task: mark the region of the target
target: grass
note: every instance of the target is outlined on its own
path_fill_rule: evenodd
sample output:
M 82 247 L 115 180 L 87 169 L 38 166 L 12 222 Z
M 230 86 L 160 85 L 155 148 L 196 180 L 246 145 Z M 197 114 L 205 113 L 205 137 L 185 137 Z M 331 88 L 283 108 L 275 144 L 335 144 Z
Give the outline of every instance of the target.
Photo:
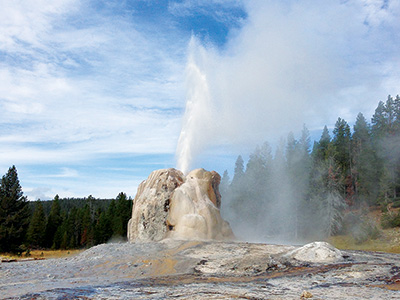
M 375 239 L 369 239 L 361 243 L 357 243 L 357 242 L 351 234 L 333 236 L 327 239 L 327 242 L 331 243 L 335 247 L 339 249 L 348 250 L 376 251 L 392 253 L 400 253 L 400 227 L 382 229 L 380 225 L 381 224 L 382 212 L 379 207 L 374 207 L 376 208 L 371 208 L 368 214 L 368 219 L 375 223 L 378 227 L 379 233 L 379 237 Z M 400 211 L 399 209 L 391 209 L 395 212 Z
M 35 258 L 43 258 L 47 259 L 52 258 L 62 258 L 70 256 L 76 255 L 82 252 L 84 250 L 31 250 L 30 252 L 30 256 L 26 256 L 24 252 L 21 256 L 18 256 L 13 254 L 5 253 L 1 253 L 0 256 L 3 259 L 14 259 Z
M 380 238 L 373 240 L 368 240 L 360 244 L 356 243 L 355 239 L 350 235 L 344 235 L 332 236 L 326 241 L 330 243 L 336 248 L 344 250 L 353 250 L 372 251 L 376 251 L 392 253 L 400 253 L 400 229 L 396 228 L 382 230 L 382 235 Z

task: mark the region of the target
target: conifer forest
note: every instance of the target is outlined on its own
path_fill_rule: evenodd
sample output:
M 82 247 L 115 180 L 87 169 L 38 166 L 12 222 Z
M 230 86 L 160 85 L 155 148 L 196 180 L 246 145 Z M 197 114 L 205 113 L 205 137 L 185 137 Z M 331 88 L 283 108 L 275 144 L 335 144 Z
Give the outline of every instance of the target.
M 379 102 L 370 121 L 360 112 L 352 127 L 339 116 L 332 131 L 324 126 L 319 140 L 312 142 L 306 125 L 297 139 L 292 132 L 274 149 L 266 142 L 259 146 L 250 154 L 247 163 L 239 154 L 234 167 L 234 173 L 231 178 L 226 170 L 223 174 L 220 186 L 222 197 L 222 214 L 231 224 L 238 237 L 254 238 L 267 242 L 277 240 L 297 241 L 308 240 L 346 233 L 351 234 L 360 242 L 379 234 L 379 228 L 400 227 L 400 214 L 392 209 L 400 207 L 400 97 L 388 96 L 387 100 Z M 19 181 L 16 167 L 12 166 L 2 178 L 0 188 L 0 252 L 21 252 L 30 249 L 66 249 L 85 248 L 114 239 L 125 241 L 128 222 L 132 208 L 132 200 L 122 191 L 115 199 L 101 200 L 93 197 L 60 199 L 57 194 L 53 200 L 29 202 L 24 195 Z M 380 224 L 375 223 L 366 216 L 370 208 L 380 209 L 383 213 Z
M 220 188 L 224 205 L 222 213 L 232 225 L 235 232 L 244 237 L 252 236 L 263 241 L 274 240 L 299 241 L 316 239 L 338 234 L 349 233 L 357 240 L 361 242 L 378 234 L 378 227 L 386 228 L 400 226 L 400 215 L 392 209 L 400 206 L 400 97 L 388 96 L 387 100 L 379 102 L 370 122 L 360 112 L 355 120 L 353 128 L 342 118 L 338 118 L 332 131 L 324 126 L 320 139 L 311 143 L 308 129 L 304 125 L 301 135 L 297 140 L 291 132 L 278 146 L 274 152 L 267 142 L 256 148 L 250 155 L 246 165 L 241 155 L 237 158 L 232 179 L 226 170 L 223 175 Z M 383 214 L 381 224 L 376 224 L 366 216 L 370 208 L 380 208 Z

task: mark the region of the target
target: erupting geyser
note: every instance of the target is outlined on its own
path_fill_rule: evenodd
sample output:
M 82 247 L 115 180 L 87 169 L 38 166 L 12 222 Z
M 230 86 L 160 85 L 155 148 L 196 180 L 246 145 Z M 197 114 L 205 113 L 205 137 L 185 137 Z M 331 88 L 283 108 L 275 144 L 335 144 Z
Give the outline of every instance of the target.
M 190 170 L 192 161 L 203 149 L 210 141 L 210 139 L 207 133 L 213 132 L 213 125 L 218 118 L 213 113 L 213 105 L 210 93 L 207 75 L 204 69 L 207 64 L 206 51 L 193 36 L 189 45 L 189 55 L 186 70 L 186 107 L 182 125 L 182 129 L 179 138 L 176 152 L 177 158 L 177 168 L 185 174 Z
M 203 169 L 195 169 L 185 176 L 181 171 L 171 168 L 153 171 L 148 178 L 140 184 L 133 203 L 132 216 L 128 224 L 128 238 L 129 242 L 138 241 L 159 241 L 166 238 L 181 239 L 202 239 L 229 240 L 235 238 L 228 223 L 222 219 L 220 214 L 221 198 L 219 191 L 220 175 L 214 171 L 210 172 Z

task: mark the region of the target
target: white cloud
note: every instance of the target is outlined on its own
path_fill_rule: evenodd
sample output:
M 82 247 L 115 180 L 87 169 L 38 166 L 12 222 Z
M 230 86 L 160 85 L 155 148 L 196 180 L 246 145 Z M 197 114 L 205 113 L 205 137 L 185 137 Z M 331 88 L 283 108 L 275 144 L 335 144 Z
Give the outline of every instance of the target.
M 72 146 L 81 150 L 80 156 L 84 157 L 89 153 L 131 151 L 136 152 L 158 151 L 172 152 L 174 147 L 173 136 L 178 132 L 179 117 L 164 110 L 172 106 L 178 109 L 182 106 L 182 99 L 179 92 L 183 54 L 178 54 L 176 47 L 182 46 L 177 39 L 175 44 L 160 42 L 157 35 L 149 36 L 135 30 L 136 24 L 119 15 L 104 15 L 77 1 L 57 1 L 50 5 L 41 5 L 33 1 L 27 1 L 26 5 L 9 1 L 2 11 L 3 20 L 0 24 L 0 42 L 8 57 L 12 57 L 3 61 L 0 73 L 0 105 L 2 109 L 1 123 L 8 126 L 8 132 L 2 132 L 1 140 L 23 145 L 27 142 L 34 143 L 81 143 Z M 17 153 L 24 155 L 24 151 L 2 154 L 14 159 Z M 44 148 L 36 148 L 36 152 L 41 151 L 47 156 L 48 150 Z M 73 26 L 75 20 L 83 23 Z M 25 62 L 24 55 L 28 56 Z M 176 132 L 165 132 L 171 130 Z
M 43 192 L 52 198 L 58 189 L 65 192 L 65 196 L 83 196 L 89 188 L 97 189 L 99 185 L 99 174 L 84 175 L 80 172 L 74 173 L 74 168 L 64 169 L 62 173 L 57 173 L 61 166 L 84 165 L 88 172 L 95 166 L 107 163 L 108 156 L 123 154 L 170 154 L 174 152 L 180 124 L 180 116 L 184 103 L 182 88 L 186 37 L 152 24 L 145 25 L 138 23 L 122 3 L 114 2 L 118 7 L 107 6 L 102 9 L 96 8 L 97 2 L 73 0 L 39 1 L 0 1 L 0 162 L 1 169 L 5 170 L 14 163 L 19 170 L 24 190 L 30 191 L 33 198 L 44 195 L 34 191 L 38 188 L 50 189 Z M 114 187 L 101 188 L 106 195 L 96 194 L 109 197 L 116 187 L 120 187 L 130 181 L 122 179 L 119 185 L 115 177 Z M 86 178 L 84 187 L 76 178 Z M 131 182 L 125 190 L 136 188 Z M 50 176 L 43 182 L 43 174 Z M 140 180 L 132 177 L 132 183 Z
M 170 1 L 168 7 L 169 12 L 175 16 L 184 17 L 191 17 L 200 15 L 204 15 L 212 17 L 215 20 L 221 23 L 230 24 L 236 24 L 242 21 L 236 13 L 243 10 L 244 2 L 240 0 L 185 0 L 177 2 L 175 1 Z

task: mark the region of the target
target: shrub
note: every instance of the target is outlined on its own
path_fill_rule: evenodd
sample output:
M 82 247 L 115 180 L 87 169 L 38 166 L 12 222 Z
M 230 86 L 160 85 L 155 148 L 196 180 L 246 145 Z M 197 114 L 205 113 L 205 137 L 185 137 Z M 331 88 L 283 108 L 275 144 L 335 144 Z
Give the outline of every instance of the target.
M 374 240 L 380 236 L 381 232 L 377 226 L 376 222 L 372 220 L 367 217 L 367 213 L 365 211 L 362 213 L 357 213 L 351 212 L 346 215 L 344 219 L 344 225 L 342 234 L 350 234 L 353 238 L 355 240 L 356 244 L 360 244 L 370 239 Z
M 399 208 L 400 206 L 400 200 L 397 200 L 393 202 L 391 206 L 393 208 Z
M 400 225 L 400 213 L 396 213 L 389 211 L 388 212 L 383 214 L 381 220 L 381 224 L 382 228 L 390 228 L 399 227 Z
M 374 221 L 369 220 L 365 218 L 359 227 L 359 230 L 352 232 L 352 235 L 356 243 L 356 244 L 360 244 L 370 239 L 374 240 L 378 238 L 381 234 L 381 232 Z
M 363 218 L 362 218 L 360 223 L 356 224 L 354 224 L 354 226 L 351 230 L 351 234 L 357 244 L 360 244 L 366 241 L 371 239 L 374 240 L 378 238 L 381 234 L 381 232 L 374 221 L 365 217 Z

